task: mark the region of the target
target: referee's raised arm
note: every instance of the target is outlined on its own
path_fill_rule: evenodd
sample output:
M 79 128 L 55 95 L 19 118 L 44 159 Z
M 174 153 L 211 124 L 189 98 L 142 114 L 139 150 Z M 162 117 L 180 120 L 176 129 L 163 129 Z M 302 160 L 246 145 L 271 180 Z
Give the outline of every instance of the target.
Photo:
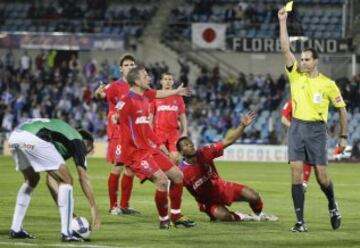
M 284 55 L 286 67 L 290 67 L 293 66 L 296 60 L 295 56 L 293 54 L 290 49 L 289 37 L 287 29 L 287 20 L 288 14 L 285 9 L 285 7 L 283 7 L 278 11 L 278 15 L 280 30 L 280 42 L 283 55 Z

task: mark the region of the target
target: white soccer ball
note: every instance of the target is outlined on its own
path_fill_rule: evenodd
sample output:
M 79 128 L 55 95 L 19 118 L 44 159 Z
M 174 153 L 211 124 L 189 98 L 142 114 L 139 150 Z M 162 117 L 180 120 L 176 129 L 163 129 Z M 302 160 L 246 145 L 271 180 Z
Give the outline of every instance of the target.
M 72 219 L 71 226 L 72 230 L 81 237 L 85 239 L 89 238 L 91 233 L 91 229 L 90 225 L 88 221 L 85 217 L 77 217 Z

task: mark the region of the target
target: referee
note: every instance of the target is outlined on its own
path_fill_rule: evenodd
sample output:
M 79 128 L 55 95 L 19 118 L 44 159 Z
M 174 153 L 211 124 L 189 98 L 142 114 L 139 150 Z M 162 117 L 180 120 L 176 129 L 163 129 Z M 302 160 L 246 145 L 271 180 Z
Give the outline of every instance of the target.
M 292 180 L 292 195 L 297 221 L 290 230 L 294 232 L 304 232 L 308 230 L 304 222 L 304 192 L 302 184 L 303 180 L 303 162 L 313 165 L 315 172 L 317 181 L 325 195 L 327 199 L 331 225 L 334 230 L 339 228 L 341 224 L 341 216 L 335 198 L 333 184 L 327 170 L 327 131 L 326 122 L 328 118 L 328 110 L 330 102 L 338 110 L 340 118 L 340 125 L 339 146 L 341 153 L 347 145 L 347 114 L 344 101 L 339 90 L 334 81 L 325 76 L 318 71 L 318 54 L 313 48 L 306 48 L 302 51 L 300 64 L 298 64 L 290 48 L 286 22 L 288 14 L 283 7 L 278 12 L 278 16 L 280 28 L 280 42 L 286 65 L 286 71 L 290 82 L 291 96 L 293 103 L 293 120 L 288 132 L 288 152 L 289 162 L 291 166 Z

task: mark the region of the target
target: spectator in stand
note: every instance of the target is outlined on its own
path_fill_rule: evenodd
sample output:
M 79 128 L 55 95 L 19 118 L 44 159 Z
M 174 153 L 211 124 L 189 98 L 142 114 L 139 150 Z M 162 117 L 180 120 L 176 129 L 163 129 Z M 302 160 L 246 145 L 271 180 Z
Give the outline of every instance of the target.
M 31 58 L 28 54 L 29 53 L 25 50 L 23 55 L 21 56 L 20 63 L 20 68 L 23 75 L 27 73 L 31 70 L 32 63 L 32 59 Z

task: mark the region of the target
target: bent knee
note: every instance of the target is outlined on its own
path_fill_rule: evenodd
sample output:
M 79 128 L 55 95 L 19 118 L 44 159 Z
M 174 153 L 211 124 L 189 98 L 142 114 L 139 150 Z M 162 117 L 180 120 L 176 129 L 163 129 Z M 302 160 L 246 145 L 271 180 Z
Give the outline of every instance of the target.
M 38 173 L 36 173 L 30 177 L 28 177 L 27 182 L 28 180 L 28 185 L 33 188 L 35 188 L 38 184 L 40 180 L 40 174 Z
M 156 178 L 156 184 L 157 188 L 161 191 L 166 191 L 168 188 L 168 179 L 166 175 L 165 174 L 160 176 Z

